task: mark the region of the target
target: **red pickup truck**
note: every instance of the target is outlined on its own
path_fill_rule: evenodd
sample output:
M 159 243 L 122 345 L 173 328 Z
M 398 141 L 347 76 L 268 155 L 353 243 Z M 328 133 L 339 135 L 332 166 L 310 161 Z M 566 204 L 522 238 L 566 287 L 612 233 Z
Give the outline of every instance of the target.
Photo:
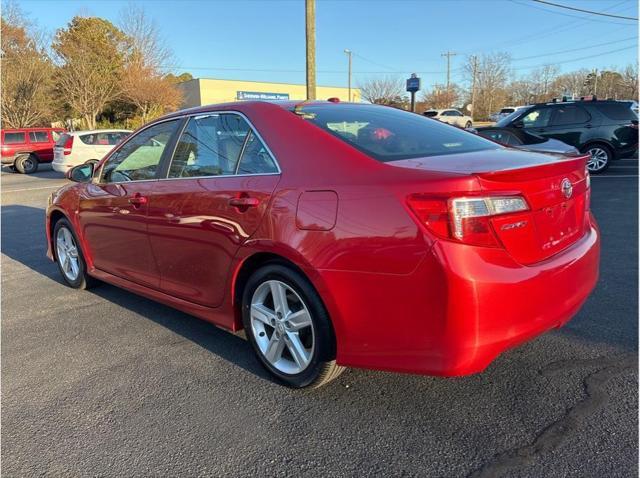
M 37 171 L 39 163 L 50 163 L 53 159 L 53 149 L 56 141 L 61 134 L 66 131 L 62 128 L 22 128 L 20 129 L 8 129 L 0 130 L 1 163 L 11 165 L 14 170 L 24 174 L 30 174 Z

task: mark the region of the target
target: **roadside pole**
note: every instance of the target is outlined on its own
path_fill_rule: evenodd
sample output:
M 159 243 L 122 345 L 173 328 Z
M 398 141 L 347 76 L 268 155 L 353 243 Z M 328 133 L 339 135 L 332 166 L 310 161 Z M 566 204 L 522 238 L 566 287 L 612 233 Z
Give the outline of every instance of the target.
M 415 93 L 420 90 L 421 82 L 421 78 L 417 77 L 416 73 L 412 73 L 410 77 L 406 81 L 406 91 L 410 92 L 411 96 L 411 111 L 415 113 Z
M 315 0 L 305 0 L 306 34 L 306 78 L 307 100 L 316 100 L 316 82 L 315 35 Z

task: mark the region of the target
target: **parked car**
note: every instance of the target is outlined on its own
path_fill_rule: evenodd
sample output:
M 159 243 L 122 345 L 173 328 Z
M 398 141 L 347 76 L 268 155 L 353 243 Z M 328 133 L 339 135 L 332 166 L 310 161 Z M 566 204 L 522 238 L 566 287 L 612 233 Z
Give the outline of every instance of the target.
M 463 128 L 471 128 L 473 125 L 473 121 L 471 117 L 466 115 L 455 109 L 432 109 L 424 112 L 424 116 Z
M 502 108 L 499 112 L 493 113 L 489 116 L 489 118 L 492 122 L 496 122 L 505 117 L 521 109 L 527 107 L 525 106 L 509 106 Z
M 494 127 L 480 127 L 470 130 L 484 137 L 505 145 L 532 151 L 555 153 L 567 155 L 580 155 L 579 151 L 574 147 L 553 138 L 546 138 L 532 134 L 522 129 L 510 129 Z
M 56 143 L 54 149 L 54 156 L 52 168 L 56 171 L 65 173 L 73 167 L 86 162 L 97 162 L 110 151 L 121 141 L 129 135 L 132 131 L 117 129 L 106 129 L 102 130 L 80 131 L 66 133 L 61 136 Z
M 22 128 L 20 129 L 5 129 L 1 130 L 1 163 L 5 165 L 10 165 L 14 171 L 25 174 L 30 174 L 36 172 L 40 163 L 50 163 L 53 159 L 53 148 L 56 141 L 65 130 L 61 128 Z
M 138 130 L 97 164 L 78 165 L 67 174 L 75 182 L 52 194 L 46 213 L 47 256 L 56 262 L 65 283 L 83 290 L 102 280 L 180 309 L 234 332 L 243 329 L 259 360 L 270 373 L 292 387 L 318 386 L 338 376 L 345 366 L 450 376 L 480 372 L 503 351 L 568 321 L 580 308 L 598 280 L 599 232 L 589 208 L 590 193 L 585 156 L 565 158 L 507 148 L 473 134 L 406 111 L 376 105 L 324 102 L 250 102 L 205 106 L 168 115 Z
M 523 129 L 533 134 L 547 138 L 554 138 L 575 147 L 581 152 L 590 154 L 588 165 L 589 171 L 594 174 L 600 173 L 608 168 L 612 160 L 637 155 L 638 149 L 638 116 L 632 109 L 633 103 L 628 101 L 600 100 L 589 98 L 585 100 L 543 103 L 529 106 L 506 117 L 499 121 L 495 126 L 512 130 Z

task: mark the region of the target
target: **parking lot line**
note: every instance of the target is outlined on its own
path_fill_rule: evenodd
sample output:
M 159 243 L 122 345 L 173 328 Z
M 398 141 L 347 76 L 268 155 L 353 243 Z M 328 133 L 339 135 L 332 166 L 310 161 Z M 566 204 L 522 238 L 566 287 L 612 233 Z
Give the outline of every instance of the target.
M 0 191 L 4 194 L 5 193 L 13 193 L 26 191 L 39 190 L 52 189 L 56 189 L 62 187 L 62 185 L 59 185 L 55 186 L 47 186 L 43 187 L 27 188 L 20 189 L 4 190 Z

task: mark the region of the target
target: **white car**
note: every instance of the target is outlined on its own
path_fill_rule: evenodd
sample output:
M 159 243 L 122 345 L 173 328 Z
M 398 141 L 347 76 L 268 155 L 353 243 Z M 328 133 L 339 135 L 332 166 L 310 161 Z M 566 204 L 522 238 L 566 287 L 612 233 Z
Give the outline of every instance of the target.
M 112 129 L 106 130 L 79 131 L 64 133 L 57 140 L 54 147 L 54 157 L 51 168 L 55 171 L 65 173 L 74 166 L 85 163 L 89 161 L 98 161 L 113 149 L 117 144 L 132 132 L 128 130 Z
M 463 114 L 459 111 L 455 109 L 432 109 L 424 112 L 423 114 L 428 117 L 463 128 L 471 128 L 473 125 L 473 121 L 471 117 Z
M 489 119 L 494 122 L 496 122 L 514 112 L 526 107 L 527 106 L 508 106 L 503 108 L 498 112 L 494 113 L 492 113 L 489 117 Z

